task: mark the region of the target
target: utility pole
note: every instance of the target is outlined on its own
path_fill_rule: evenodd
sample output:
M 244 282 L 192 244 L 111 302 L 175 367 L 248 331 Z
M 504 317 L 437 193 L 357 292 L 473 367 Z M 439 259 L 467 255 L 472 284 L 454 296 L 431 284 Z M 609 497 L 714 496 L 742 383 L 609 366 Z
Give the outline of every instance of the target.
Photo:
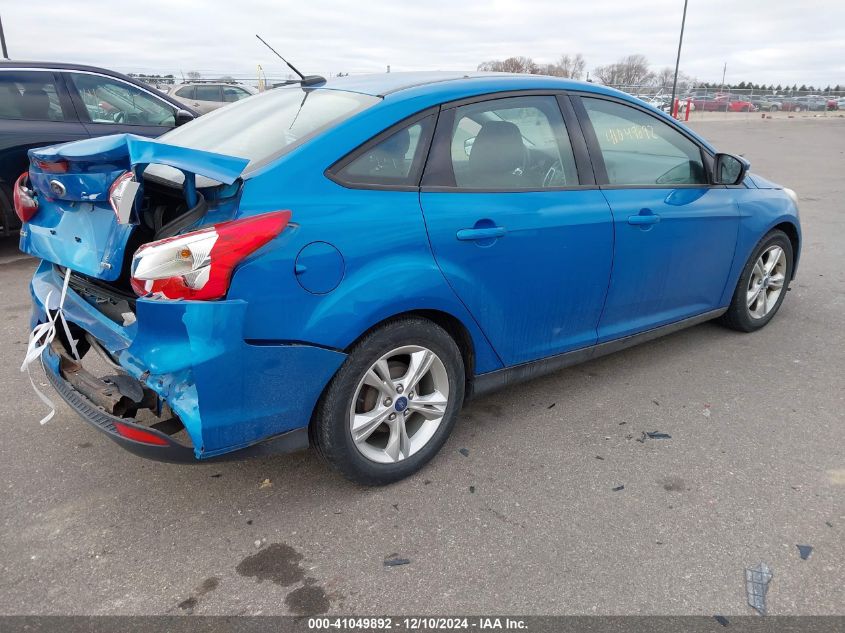
M 674 111 L 674 107 L 676 95 L 679 69 L 679 62 L 681 54 L 686 15 L 687 11 L 688 0 L 685 0 L 682 19 L 676 63 L 670 105 L 670 111 Z
M 9 59 L 6 44 L 5 37 L 2 24 L 2 18 L 0 18 L 0 47 L 2 47 L 2 54 L 4 59 Z
M 723 69 L 723 73 L 720 92 L 724 90 L 726 71 L 727 63 L 725 62 Z

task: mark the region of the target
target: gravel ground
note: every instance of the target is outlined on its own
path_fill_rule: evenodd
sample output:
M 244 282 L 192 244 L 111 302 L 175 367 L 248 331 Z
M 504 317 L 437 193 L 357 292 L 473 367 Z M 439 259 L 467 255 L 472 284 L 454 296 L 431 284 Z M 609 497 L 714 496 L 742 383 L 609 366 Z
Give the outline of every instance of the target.
M 146 461 L 126 453 L 61 404 L 54 420 L 42 428 L 37 424 L 45 410 L 18 369 L 27 336 L 28 280 L 35 263 L 18 255 L 14 240 L 0 242 L 0 307 L 3 362 L 0 366 L 0 416 L 5 436 L 0 446 L 0 614 L 274 614 L 297 613 L 747 614 L 743 568 L 764 561 L 775 571 L 768 598 L 771 614 L 845 614 L 841 575 L 845 564 L 845 415 L 845 269 L 837 262 L 845 244 L 845 118 L 743 118 L 695 122 L 694 126 L 723 149 L 745 154 L 758 172 L 799 191 L 805 239 L 799 274 L 777 318 L 759 334 L 741 335 L 709 323 L 482 399 L 468 407 L 443 452 L 417 476 L 387 488 L 366 490 L 329 473 L 313 452 L 219 465 L 175 466 Z M 645 430 L 668 433 L 672 439 L 636 441 Z M 809 560 L 800 559 L 797 544 L 813 546 Z M 394 555 L 410 563 L 388 568 L 383 561 Z

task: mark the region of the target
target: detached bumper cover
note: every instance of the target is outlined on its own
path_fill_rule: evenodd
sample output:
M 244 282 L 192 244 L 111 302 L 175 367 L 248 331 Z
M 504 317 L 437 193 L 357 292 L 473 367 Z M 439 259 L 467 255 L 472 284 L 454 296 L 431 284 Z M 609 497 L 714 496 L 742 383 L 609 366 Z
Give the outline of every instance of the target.
M 126 327 L 115 324 L 79 295 L 69 289 L 64 306 L 65 317 L 99 340 L 129 374 L 157 393 L 181 419 L 191 439 L 195 459 L 206 459 L 251 446 L 268 439 L 282 438 L 287 432 L 307 429 L 311 414 L 323 389 L 346 357 L 344 353 L 302 344 L 250 344 L 245 341 L 244 322 L 247 306 L 244 301 L 186 301 L 170 302 L 139 299 L 136 304 L 136 322 Z M 45 320 L 46 293 L 53 291 L 51 303 L 60 295 L 61 279 L 51 264 L 42 261 L 30 285 L 33 302 L 32 324 Z M 51 381 L 65 400 L 87 420 L 108 433 L 107 420 L 94 416 L 78 399 L 84 397 L 58 375 L 58 359 L 52 365 Z M 45 357 L 45 365 L 51 374 L 51 360 Z M 174 458 L 178 448 L 191 450 L 177 443 L 173 450 Z M 125 438 L 115 439 L 131 450 Z

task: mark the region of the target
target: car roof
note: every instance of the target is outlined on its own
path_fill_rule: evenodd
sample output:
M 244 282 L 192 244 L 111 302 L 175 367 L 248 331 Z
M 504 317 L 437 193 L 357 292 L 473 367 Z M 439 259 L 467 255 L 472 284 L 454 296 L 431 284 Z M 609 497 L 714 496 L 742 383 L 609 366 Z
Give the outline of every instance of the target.
M 121 73 L 104 68 L 81 64 L 61 62 L 31 61 L 27 60 L 0 60 L 0 68 L 18 68 L 23 69 L 28 68 L 66 70 L 80 70 L 100 73 L 122 77 L 127 77 Z
M 113 77 L 132 84 L 155 94 L 175 107 L 186 110 L 197 117 L 199 113 L 174 100 L 165 92 L 119 72 L 100 67 L 73 63 L 18 60 L 0 60 L 0 70 L 5 69 L 38 69 L 68 71 L 79 71 L 95 73 Z
M 415 72 L 398 72 L 349 76 L 331 78 L 317 87 L 321 88 L 350 91 L 381 97 L 402 93 L 430 93 L 436 91 L 449 92 L 457 82 L 464 86 L 475 84 L 484 84 L 484 90 L 494 86 L 496 90 L 519 90 L 534 89 L 580 90 L 619 93 L 600 85 L 552 76 L 515 73 L 505 73 L 478 71 L 419 71 Z
M 308 86 L 305 90 L 333 90 L 355 92 L 383 98 L 384 104 L 405 101 L 420 109 L 431 106 L 486 95 L 532 91 L 565 91 L 587 93 L 612 97 L 648 108 L 658 117 L 675 125 L 680 125 L 665 113 L 624 92 L 599 84 L 558 77 L 540 75 L 475 71 L 434 71 L 430 72 L 400 72 L 338 77 L 331 78 L 315 86 Z M 709 150 L 716 151 L 708 141 L 692 130 L 685 128 L 685 132 Z M 283 90 L 292 88 L 277 88 Z

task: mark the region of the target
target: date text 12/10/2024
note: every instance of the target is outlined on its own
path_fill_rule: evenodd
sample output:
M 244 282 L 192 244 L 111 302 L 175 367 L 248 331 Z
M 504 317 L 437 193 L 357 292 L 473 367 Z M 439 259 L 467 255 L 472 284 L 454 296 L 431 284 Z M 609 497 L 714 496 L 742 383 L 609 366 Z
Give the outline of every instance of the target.
M 526 621 L 518 618 L 496 617 L 404 617 L 400 618 L 388 617 L 322 617 L 318 618 L 309 618 L 307 624 L 309 630 L 388 630 L 411 631 L 436 630 L 510 630 L 528 631 Z

